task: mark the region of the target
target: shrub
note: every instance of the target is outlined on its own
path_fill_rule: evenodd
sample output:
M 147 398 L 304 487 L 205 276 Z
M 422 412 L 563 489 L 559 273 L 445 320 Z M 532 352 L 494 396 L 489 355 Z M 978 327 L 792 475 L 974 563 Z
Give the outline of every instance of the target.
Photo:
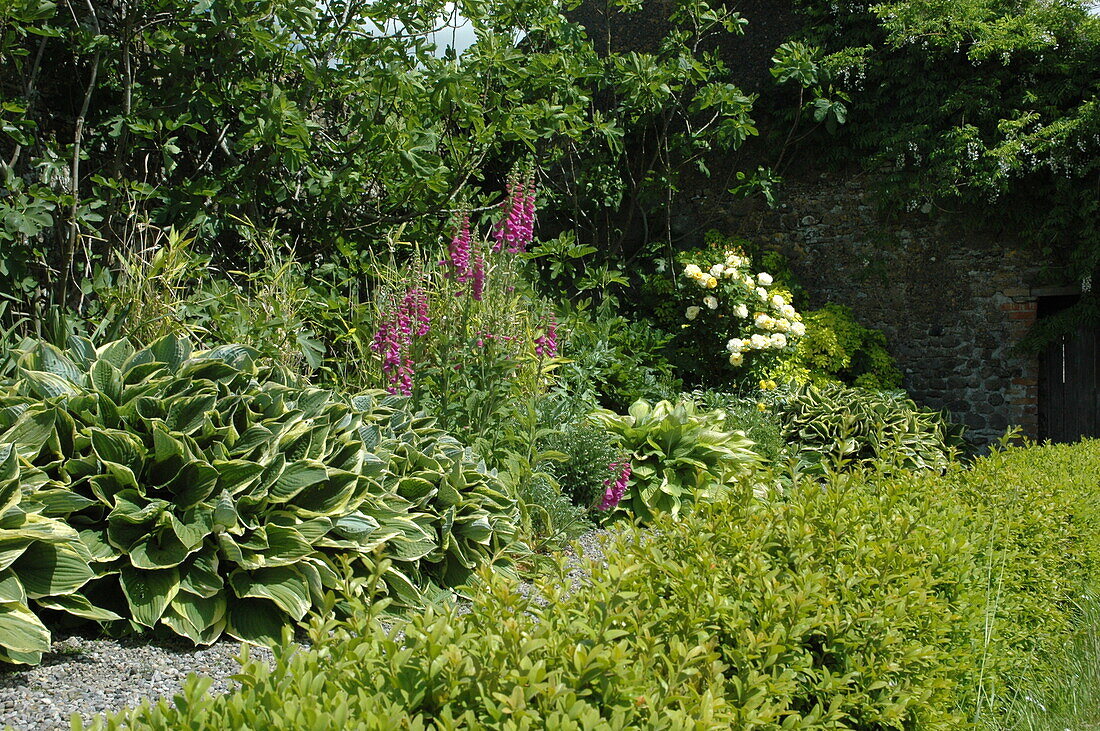
M 806 328 L 801 316 L 790 303 L 791 292 L 774 281 L 770 273 L 757 271 L 741 249 L 706 248 L 684 252 L 678 255 L 672 271 L 643 277 L 644 294 L 658 326 L 677 334 L 672 343 L 678 365 L 703 383 L 716 383 L 757 378 L 779 362 L 789 359 Z
M 819 385 L 831 382 L 837 382 L 869 389 L 893 389 L 901 387 L 902 375 L 887 349 L 886 336 L 880 331 L 868 328 L 855 321 L 850 308 L 828 302 L 822 309 L 803 312 L 806 325 L 806 337 L 800 341 L 789 366 L 799 380 L 808 380 Z
M 605 484 L 611 475 L 609 465 L 622 458 L 621 450 L 615 446 L 610 435 L 604 430 L 592 424 L 581 423 L 566 426 L 560 430 L 550 431 L 542 438 L 540 445 L 543 450 L 560 453 L 565 459 L 551 463 L 549 469 L 554 475 L 564 492 L 573 504 L 585 510 L 592 510 L 600 502 L 605 490 Z
M 1100 441 L 1077 445 L 1008 450 L 977 461 L 971 471 L 953 464 L 944 475 L 921 473 L 833 475 L 824 490 L 817 480 L 798 479 L 782 501 L 752 501 L 747 484 L 675 521 L 662 515 L 651 532 L 628 527 L 605 547 L 606 565 L 591 565 L 592 581 L 581 591 L 569 591 L 564 561 L 559 576 L 536 580 L 536 592 L 523 592 L 506 576 L 486 574 L 468 615 L 430 610 L 384 632 L 375 621 L 381 603 L 362 608 L 346 623 L 315 620 L 309 649 L 284 641 L 270 670 L 263 660 L 246 661 L 240 690 L 225 697 L 203 696 L 209 680 L 191 679 L 173 706 L 163 701 L 96 721 L 93 727 L 220 728 L 436 727 L 829 729 L 834 728 L 964 729 L 975 718 L 978 698 L 1009 686 L 1035 658 L 1058 646 L 1075 616 L 1071 600 L 1100 568 Z
M 593 418 L 613 435 L 618 445 L 628 453 L 632 475 L 619 503 L 610 509 L 609 516 L 626 515 L 648 521 L 664 511 L 676 516 L 683 507 L 718 497 L 731 480 L 751 470 L 760 459 L 752 449 L 752 442 L 741 433 L 724 431 L 725 414 L 721 411 L 699 412 L 691 400 L 682 400 L 675 404 L 665 400 L 652 405 L 642 399 L 632 404 L 627 415 L 618 415 L 607 410 L 594 412 Z
M 797 445 L 798 457 L 808 469 L 819 470 L 838 465 L 849 468 L 888 463 L 895 468 L 916 469 L 944 469 L 963 443 L 961 428 L 948 423 L 942 414 L 921 409 L 901 392 L 881 392 L 830 384 L 802 386 L 777 405 L 784 440 Z
M 41 606 L 92 619 L 127 618 L 134 628 L 163 626 L 199 644 L 211 643 L 224 632 L 250 642 L 274 641 L 285 622 L 301 619 L 335 582 L 338 565 L 347 558 L 368 556 L 379 547 L 394 560 L 384 582 L 399 605 L 421 604 L 425 592 L 464 583 L 472 569 L 495 554 L 515 536 L 515 503 L 500 491 L 497 480 L 451 437 L 433 428 L 432 419 L 407 415 L 401 400 L 370 393 L 353 399 L 297 384 L 283 368 L 257 366 L 255 351 L 237 345 L 192 353 L 190 343 L 168 335 L 142 350 L 123 339 L 95 349 L 88 340 L 74 339 L 67 352 L 41 342 L 26 342 L 13 379 L 0 386 L 0 448 L 7 451 L 3 475 L 25 523 L 35 522 L 44 538 L 80 540 L 49 549 L 13 533 L 11 559 L 52 550 L 69 578 L 21 580 L 25 593 Z M 10 631 L 1 631 L 0 645 L 12 652 L 27 652 Z M 12 481 L 11 449 L 18 455 L 18 473 Z M 56 518 L 72 527 L 51 527 Z
M 563 320 L 563 330 L 567 333 L 561 350 L 567 361 L 558 369 L 559 385 L 554 393 L 555 398 L 573 406 L 571 415 L 583 418 L 588 412 L 597 407 L 623 411 L 638 398 L 656 399 L 671 398 L 681 390 L 681 383 L 668 357 L 667 346 L 673 336 L 648 322 L 633 321 L 616 313 L 606 300 L 601 306 L 592 310 L 578 307 L 567 311 Z

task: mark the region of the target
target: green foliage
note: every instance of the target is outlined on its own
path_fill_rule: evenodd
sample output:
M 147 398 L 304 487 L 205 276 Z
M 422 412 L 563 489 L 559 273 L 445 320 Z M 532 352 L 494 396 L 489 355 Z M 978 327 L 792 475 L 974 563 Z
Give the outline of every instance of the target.
M 828 302 L 821 309 L 802 312 L 806 326 L 806 336 L 800 341 L 792 358 L 777 370 L 778 374 L 790 374 L 800 381 L 808 380 L 816 385 L 839 383 L 875 390 L 901 388 L 902 376 L 888 350 L 885 335 L 880 331 L 865 327 L 856 321 L 849 307 Z
M 797 445 L 799 459 L 812 470 L 867 467 L 874 465 L 889 465 L 893 468 L 942 470 L 949 464 L 963 443 L 960 428 L 949 424 L 941 413 L 921 409 L 901 392 L 880 392 L 825 383 L 820 386 L 807 384 L 779 402 L 778 413 L 784 440 Z
M 704 409 L 711 410 L 721 410 L 727 417 L 723 428 L 727 431 L 742 431 L 753 443 L 753 451 L 760 455 L 766 465 L 782 462 L 788 446 L 783 437 L 781 425 L 772 409 L 760 408 L 762 403 L 755 398 L 733 393 L 697 390 L 690 394 L 691 398 Z
M 574 504 L 548 472 L 537 472 L 521 482 L 516 492 L 524 513 L 528 516 L 528 525 L 524 525 L 533 549 L 562 549 L 569 540 L 577 537 L 592 527 L 587 510 Z
M 1065 648 L 1080 628 L 1080 604 L 1095 586 L 1100 566 L 1100 497 L 1094 488 L 1100 478 L 1100 441 L 1087 441 L 1077 444 L 1007 449 L 977 461 L 970 472 L 953 467 L 945 478 L 925 477 L 916 482 L 924 499 L 944 504 L 942 510 L 959 510 L 949 502 L 962 504 L 972 542 L 978 547 L 975 564 L 978 604 L 974 617 L 972 661 L 978 665 L 970 671 L 966 710 L 979 720 L 1003 717 L 1003 710 L 1019 697 L 1049 678 L 1066 677 Z
M 1058 647 L 1077 617 L 1073 600 L 1100 568 L 1100 505 L 1094 487 L 1100 475 L 1100 441 L 1076 445 L 1008 450 L 977 461 L 970 471 L 954 464 L 945 474 L 921 473 L 834 475 L 826 485 L 799 477 L 784 500 L 750 500 L 747 484 L 677 520 L 662 518 L 651 532 L 628 527 L 605 547 L 606 565 L 591 565 L 592 581 L 579 592 L 569 587 L 563 562 L 557 575 L 536 580 L 536 592 L 522 593 L 510 578 L 488 574 L 469 614 L 429 611 L 385 632 L 375 621 L 381 604 L 363 607 L 345 623 L 315 620 L 308 649 L 286 640 L 272 666 L 249 658 L 241 672 L 242 688 L 226 696 L 205 695 L 209 680 L 191 679 L 173 705 L 163 701 L 95 721 L 94 728 L 210 729 L 247 727 L 450 728 L 745 728 L 966 728 L 986 715 L 978 710 L 979 687 L 1009 689 L 1045 651 Z
M 667 346 L 672 336 L 648 322 L 633 320 L 616 312 L 611 302 L 605 301 L 593 309 L 587 302 L 578 307 L 567 309 L 563 317 L 562 329 L 565 334 L 562 350 L 565 360 L 557 371 L 559 381 L 554 390 L 554 397 L 568 404 L 571 417 L 581 418 L 598 406 L 623 411 L 638 398 L 656 399 L 673 398 L 681 389 L 681 383 L 670 361 Z
M 1021 687 L 1015 689 L 1015 693 L 1004 712 L 983 717 L 984 727 L 1001 731 L 1063 731 L 1067 729 L 1086 729 L 1095 725 L 1100 718 L 1100 665 L 1096 662 L 1100 654 L 1100 603 L 1094 593 L 1090 593 L 1075 601 L 1074 631 L 1062 648 L 1051 653 L 1052 669 L 1046 669 Z
M 628 453 L 632 469 L 631 478 L 621 502 L 608 515 L 612 517 L 623 516 L 650 521 L 663 512 L 677 515 L 685 508 L 714 499 L 723 494 L 732 480 L 753 470 L 759 460 L 752 443 L 741 433 L 724 430 L 726 416 L 722 411 L 700 412 L 692 400 L 662 401 L 652 405 L 641 399 L 632 405 L 625 416 L 606 410 L 596 411 L 591 417 L 612 435 L 617 445 Z
M 169 334 L 196 338 L 208 345 L 244 344 L 302 375 L 325 368 L 326 345 L 314 328 L 328 326 L 322 337 L 335 344 L 339 342 L 336 326 L 323 318 L 326 305 L 319 289 L 336 296 L 334 290 L 315 274 L 309 276 L 290 251 L 280 250 L 273 231 L 261 232 L 242 226 L 242 235 L 246 235 L 259 256 L 246 271 L 218 272 L 192 236 L 174 229 L 150 234 L 152 240 L 140 249 L 119 257 L 118 273 L 113 281 L 100 283 L 95 290 L 105 320 L 116 322 L 121 333 L 137 342 L 150 342 Z M 346 298 L 341 298 L 336 307 L 348 310 Z
M 562 454 L 566 459 L 552 463 L 549 468 L 572 504 L 586 511 L 592 510 L 604 496 L 606 480 L 615 477 L 608 467 L 622 457 L 621 452 L 615 445 L 610 435 L 606 431 L 591 424 L 583 422 L 564 426 L 560 429 L 549 431 L 540 441 L 540 447 L 545 450 Z
M 0 445 L 18 453 L 18 474 L 4 482 L 23 491 L 18 520 L 40 522 L 43 538 L 56 534 L 56 544 L 78 532 L 81 549 L 34 544 L 33 551 L 65 552 L 67 571 L 80 560 L 93 573 L 74 585 L 52 585 L 40 576 L 27 594 L 43 606 L 91 619 L 127 618 L 134 629 L 162 626 L 197 643 L 208 644 L 225 632 L 248 642 L 273 642 L 286 622 L 301 619 L 335 582 L 342 561 L 371 556 L 377 548 L 394 559 L 384 581 L 398 605 L 417 606 L 444 588 L 463 584 L 477 565 L 493 558 L 515 538 L 515 502 L 500 491 L 498 480 L 427 417 L 409 417 L 401 400 L 367 394 L 350 400 L 296 383 L 284 369 L 257 366 L 255 351 L 236 345 L 192 353 L 190 342 L 168 335 L 140 351 L 123 339 L 95 349 L 89 340 L 75 338 L 66 352 L 42 342 L 24 342 L 15 372 L 0 391 Z M 12 561 L 18 556 L 31 542 L 13 533 Z M 6 637 L 0 643 L 11 650 L 26 651 Z M 68 524 L 49 533 L 54 518 Z

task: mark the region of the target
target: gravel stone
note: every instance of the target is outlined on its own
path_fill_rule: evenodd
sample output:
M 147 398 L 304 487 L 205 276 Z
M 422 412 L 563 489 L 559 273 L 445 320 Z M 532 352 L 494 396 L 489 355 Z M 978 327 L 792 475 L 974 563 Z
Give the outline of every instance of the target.
M 87 723 L 97 713 L 117 711 L 147 699 L 170 698 L 179 692 L 188 676 L 193 673 L 214 679 L 210 692 L 225 693 L 237 684 L 229 678 L 240 670 L 236 660 L 242 644 L 227 638 L 208 647 L 197 648 L 184 641 L 139 638 L 103 638 L 92 635 L 56 635 L 51 652 L 44 655 L 41 664 L 35 667 L 5 666 L 0 669 L 0 726 L 9 725 L 17 731 L 37 731 L 49 729 L 69 729 L 71 713 L 79 713 Z M 273 658 L 269 649 L 252 647 L 251 653 L 254 658 Z

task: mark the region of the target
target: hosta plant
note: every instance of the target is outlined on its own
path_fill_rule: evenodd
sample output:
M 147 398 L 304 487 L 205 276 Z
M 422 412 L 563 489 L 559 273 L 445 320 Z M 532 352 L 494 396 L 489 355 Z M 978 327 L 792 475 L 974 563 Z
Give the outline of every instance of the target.
M 753 443 L 742 432 L 726 431 L 724 427 L 726 416 L 722 411 L 700 412 L 690 399 L 677 402 L 661 401 L 653 405 L 641 399 L 632 405 L 625 416 L 604 410 L 595 412 L 592 417 L 611 433 L 628 455 L 631 469 L 626 491 L 619 503 L 608 512 L 609 516 L 632 515 L 647 521 L 662 513 L 676 514 L 697 501 L 710 500 L 722 493 L 733 478 L 751 470 L 761 459 L 752 449 Z
M 777 403 L 784 438 L 787 442 L 797 444 L 798 456 L 804 467 L 814 472 L 829 468 L 849 468 L 873 465 L 907 469 L 944 469 L 963 443 L 961 429 L 949 423 L 941 413 L 921 409 L 901 391 L 875 391 L 832 384 L 804 385 L 788 398 Z
M 51 515 L 81 501 L 78 495 L 64 488 L 40 489 L 45 476 L 40 470 L 27 470 L 20 476 L 18 448 L 11 444 L 0 444 L 0 660 L 36 664 L 50 645 L 50 632 L 30 607 L 57 609 L 85 618 L 107 620 L 121 618 L 112 612 L 96 608 L 76 592 L 93 576 L 90 553 L 74 529 Z
M 89 341 L 75 338 L 66 352 L 42 342 L 24 342 L 14 377 L 0 386 L 0 445 L 15 453 L 23 512 L 63 522 L 77 538 L 91 574 L 75 586 L 30 593 L 69 597 L 38 604 L 94 619 L 124 618 L 135 629 L 163 626 L 197 643 L 211 643 L 224 632 L 248 642 L 270 642 L 287 622 L 300 619 L 335 586 L 342 568 L 379 551 L 395 560 L 385 579 L 398 604 L 419 604 L 426 589 L 462 581 L 472 567 L 500 551 L 509 540 L 513 503 L 493 487 L 497 480 L 449 438 L 402 412 L 403 400 L 376 393 L 350 399 L 296 383 L 284 369 L 258 365 L 255 351 L 236 345 L 193 353 L 189 342 L 169 336 L 142 350 L 123 339 L 95 349 Z M 23 651 L 0 626 L 0 647 Z

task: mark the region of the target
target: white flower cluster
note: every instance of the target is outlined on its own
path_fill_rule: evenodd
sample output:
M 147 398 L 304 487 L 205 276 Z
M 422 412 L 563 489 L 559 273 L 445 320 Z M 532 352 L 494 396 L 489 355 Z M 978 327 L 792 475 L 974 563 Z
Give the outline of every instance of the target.
M 726 251 L 724 263 L 715 264 L 705 271 L 698 265 L 690 264 L 685 267 L 683 275 L 694 281 L 697 286 L 714 291 L 724 279 L 730 285 L 722 290 L 740 301 L 729 310 L 737 319 L 750 321 L 756 331 L 745 337 L 733 337 L 727 343 L 731 365 L 738 366 L 744 362 L 745 354 L 752 351 L 781 350 L 790 346 L 805 334 L 805 326 L 799 314 L 783 295 L 769 290 L 774 281 L 770 274 L 762 272 L 753 276 L 748 270 L 750 260 L 734 252 Z M 719 298 L 711 293 L 702 298 L 706 309 L 715 310 L 719 307 Z M 689 306 L 685 314 L 687 320 L 695 320 L 703 310 L 700 306 Z M 751 309 L 747 303 L 760 303 Z

